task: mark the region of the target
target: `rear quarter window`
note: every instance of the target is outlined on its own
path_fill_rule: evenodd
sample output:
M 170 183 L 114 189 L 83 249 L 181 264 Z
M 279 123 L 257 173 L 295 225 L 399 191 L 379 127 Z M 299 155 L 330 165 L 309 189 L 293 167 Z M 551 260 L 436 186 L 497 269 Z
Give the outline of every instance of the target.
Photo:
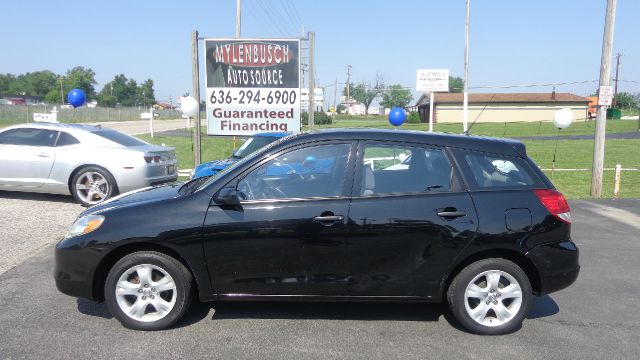
M 133 146 L 140 146 L 148 144 L 134 137 L 125 134 L 111 129 L 99 129 L 101 130 L 92 131 L 91 133 L 99 136 L 126 147 Z
M 528 188 L 544 186 L 539 178 L 533 169 L 531 169 L 527 161 L 521 158 L 489 153 L 469 151 L 457 151 L 457 156 L 460 163 L 464 168 L 464 172 L 470 187 L 478 189 L 509 188 Z

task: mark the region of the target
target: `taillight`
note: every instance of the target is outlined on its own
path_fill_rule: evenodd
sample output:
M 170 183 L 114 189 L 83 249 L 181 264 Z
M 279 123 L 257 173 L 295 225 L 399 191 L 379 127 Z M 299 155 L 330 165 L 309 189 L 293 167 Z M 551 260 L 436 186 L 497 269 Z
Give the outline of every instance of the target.
M 161 158 L 161 156 L 144 156 L 144 158 L 147 163 L 151 163 L 152 161 L 157 163 L 160 162 Z
M 571 217 L 570 208 L 563 194 L 555 190 L 545 189 L 538 189 L 533 191 L 539 199 L 543 206 L 554 216 L 560 220 L 566 223 L 571 224 Z

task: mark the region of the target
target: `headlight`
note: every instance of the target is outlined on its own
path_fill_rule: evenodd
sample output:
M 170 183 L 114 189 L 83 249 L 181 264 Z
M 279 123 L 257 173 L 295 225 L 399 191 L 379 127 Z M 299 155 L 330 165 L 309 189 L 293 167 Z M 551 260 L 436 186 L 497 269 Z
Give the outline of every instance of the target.
M 97 229 L 101 226 L 104 221 L 105 217 L 101 215 L 86 215 L 76 220 L 68 232 L 65 237 L 68 238 L 87 233 L 91 232 Z

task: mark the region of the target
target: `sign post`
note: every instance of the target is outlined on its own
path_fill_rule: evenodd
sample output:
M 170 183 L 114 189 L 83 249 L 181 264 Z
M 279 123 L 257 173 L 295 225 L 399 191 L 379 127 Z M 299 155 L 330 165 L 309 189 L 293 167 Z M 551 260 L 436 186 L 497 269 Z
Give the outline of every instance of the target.
M 434 98 L 434 92 L 449 92 L 449 69 L 418 69 L 417 71 L 416 90 L 423 92 L 430 92 L 430 101 L 429 124 L 429 131 L 433 133 L 433 120 Z
M 206 87 L 206 106 L 209 135 L 249 136 L 259 132 L 300 132 L 300 39 L 205 39 Z
M 598 98 L 598 105 L 601 106 L 610 106 L 612 105 L 613 95 L 612 90 L 612 86 L 601 86 L 599 87 Z

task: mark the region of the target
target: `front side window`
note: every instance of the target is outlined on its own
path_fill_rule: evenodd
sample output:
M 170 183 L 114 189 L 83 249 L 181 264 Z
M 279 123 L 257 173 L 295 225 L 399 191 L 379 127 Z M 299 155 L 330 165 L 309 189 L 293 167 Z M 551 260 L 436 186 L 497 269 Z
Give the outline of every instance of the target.
M 535 185 L 535 180 L 521 159 L 499 155 L 476 152 L 469 152 L 464 155 L 464 159 L 470 170 L 476 183 L 478 188 L 513 187 L 523 187 Z
M 0 144 L 17 145 L 36 146 L 53 147 L 56 140 L 57 132 L 55 131 L 43 129 L 22 128 L 9 130 L 0 134 Z
M 350 149 L 350 144 L 332 144 L 308 147 L 284 153 L 253 170 L 238 183 L 239 196 L 244 200 L 284 199 L 293 198 L 317 198 L 336 197 L 342 195 Z
M 361 196 L 365 196 L 398 193 L 420 193 L 436 191 L 451 191 L 452 167 L 443 150 L 419 147 L 371 144 L 366 144 L 362 162 L 360 166 L 362 173 Z

